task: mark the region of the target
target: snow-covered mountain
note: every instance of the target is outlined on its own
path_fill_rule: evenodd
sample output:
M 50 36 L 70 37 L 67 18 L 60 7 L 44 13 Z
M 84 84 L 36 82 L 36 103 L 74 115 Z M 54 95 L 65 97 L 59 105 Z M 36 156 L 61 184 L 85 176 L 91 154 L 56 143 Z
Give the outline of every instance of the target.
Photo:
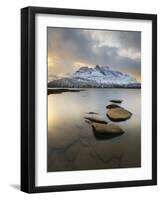
M 118 71 L 115 71 L 111 69 L 107 66 L 102 66 L 96 65 L 96 67 L 94 68 L 86 67 L 82 67 L 70 76 L 54 80 L 48 83 L 48 87 L 71 88 L 90 88 L 97 87 L 95 88 L 103 87 L 101 88 L 115 87 L 119 87 L 140 88 L 141 86 L 142 85 L 129 75 Z

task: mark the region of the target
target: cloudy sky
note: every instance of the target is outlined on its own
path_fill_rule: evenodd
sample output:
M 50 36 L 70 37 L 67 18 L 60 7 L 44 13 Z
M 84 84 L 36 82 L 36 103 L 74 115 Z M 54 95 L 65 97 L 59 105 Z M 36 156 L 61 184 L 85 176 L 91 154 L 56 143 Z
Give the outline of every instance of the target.
M 83 29 L 61 28 L 56 28 L 52 27 L 48 29 L 48 76 L 70 74 L 78 69 L 82 66 L 86 66 L 95 67 L 96 64 L 109 66 L 114 70 L 118 70 L 127 73 L 131 75 L 139 81 L 140 81 L 141 71 L 141 33 L 139 32 L 118 31 L 102 30 L 87 30 Z

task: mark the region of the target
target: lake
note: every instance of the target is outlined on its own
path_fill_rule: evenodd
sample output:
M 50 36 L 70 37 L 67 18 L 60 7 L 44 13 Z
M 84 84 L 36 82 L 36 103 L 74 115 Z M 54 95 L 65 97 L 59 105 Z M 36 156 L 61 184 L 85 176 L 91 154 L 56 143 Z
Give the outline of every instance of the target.
M 59 171 L 84 170 L 101 169 L 130 168 L 141 167 L 141 93 L 141 89 L 104 88 L 92 88 L 90 89 L 83 89 L 83 91 L 77 92 L 66 92 L 58 94 L 52 94 L 48 95 L 48 123 L 47 166 L 48 172 Z M 83 118 L 89 116 L 99 116 L 109 123 L 113 123 L 119 125 L 124 130 L 124 134 L 114 138 L 108 139 L 99 139 L 95 137 L 91 125 Z M 126 121 L 118 122 L 111 122 L 109 118 L 106 115 L 106 107 L 112 99 L 120 99 L 124 101 L 119 105 L 132 113 L 132 117 Z M 86 114 L 89 112 L 95 112 L 99 114 Z

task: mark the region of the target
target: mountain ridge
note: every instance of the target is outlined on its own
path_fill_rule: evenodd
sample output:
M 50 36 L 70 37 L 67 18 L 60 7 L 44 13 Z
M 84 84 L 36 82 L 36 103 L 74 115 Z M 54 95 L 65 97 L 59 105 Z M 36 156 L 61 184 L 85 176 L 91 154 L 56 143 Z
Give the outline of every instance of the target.
M 109 66 L 102 66 L 96 65 L 95 68 L 89 67 L 88 66 L 79 68 L 78 70 L 71 75 L 67 77 L 59 78 L 48 83 L 48 87 L 52 87 L 57 88 L 55 87 L 66 88 L 110 88 L 114 87 L 123 88 L 140 88 L 141 86 L 142 85 L 129 75 L 122 72 L 112 70 Z

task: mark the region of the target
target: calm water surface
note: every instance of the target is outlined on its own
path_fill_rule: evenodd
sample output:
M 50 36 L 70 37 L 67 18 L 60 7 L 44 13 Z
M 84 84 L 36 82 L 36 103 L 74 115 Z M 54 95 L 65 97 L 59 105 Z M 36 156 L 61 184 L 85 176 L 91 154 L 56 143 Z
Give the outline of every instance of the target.
M 52 94 L 48 96 L 48 153 L 47 166 L 48 172 L 55 171 L 80 170 L 101 169 L 126 168 L 137 167 L 141 167 L 141 148 L 140 105 L 141 101 L 140 96 L 141 89 L 102 89 L 86 89 L 80 92 L 67 92 L 59 94 Z M 125 132 L 123 135 L 110 139 L 105 139 L 99 140 L 95 138 L 91 125 L 85 122 L 84 116 L 99 116 L 110 123 L 114 123 L 120 126 Z M 129 120 L 122 122 L 111 122 L 106 115 L 106 107 L 110 102 L 111 99 L 120 99 L 124 101 L 120 105 L 130 111 L 133 115 Z M 100 114 L 98 115 L 89 115 L 88 112 L 95 112 Z

